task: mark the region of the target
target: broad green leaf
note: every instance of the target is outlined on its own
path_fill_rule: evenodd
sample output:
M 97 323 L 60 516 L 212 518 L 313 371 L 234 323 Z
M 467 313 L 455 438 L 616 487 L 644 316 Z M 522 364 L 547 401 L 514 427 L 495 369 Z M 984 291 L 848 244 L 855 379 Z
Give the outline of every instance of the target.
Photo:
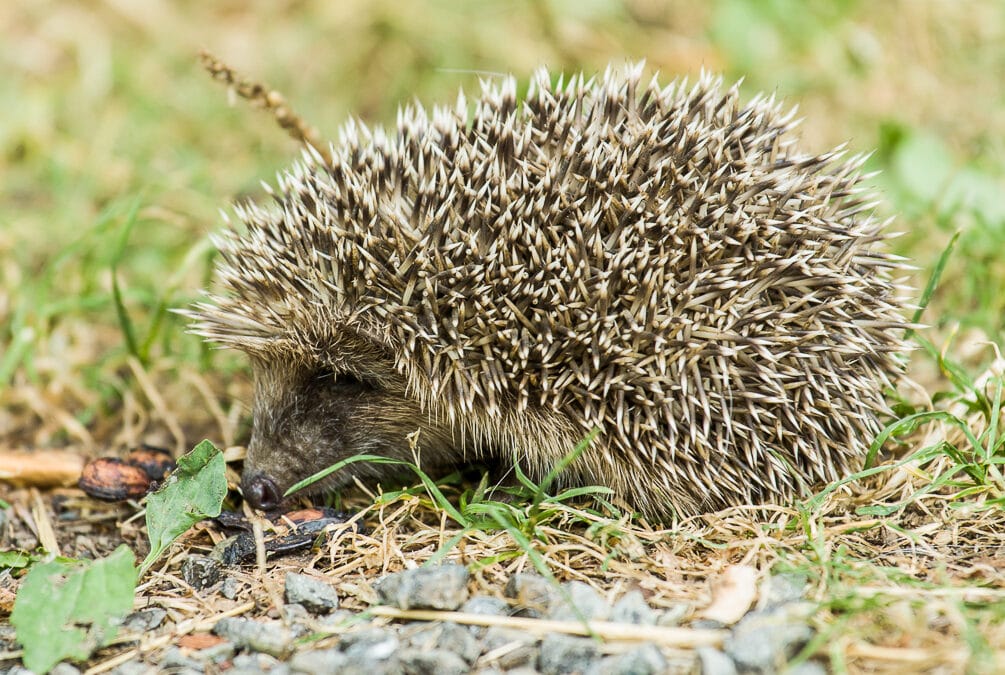
M 146 521 L 151 550 L 141 567 L 142 575 L 149 567 L 175 539 L 201 520 L 219 515 L 227 490 L 224 459 L 222 454 L 209 440 L 204 440 L 191 451 L 178 459 L 178 465 L 159 490 L 149 496 L 147 500 Z
M 115 636 L 120 622 L 132 609 L 137 575 L 132 551 L 123 544 L 107 558 L 90 562 L 52 562 L 37 564 L 27 574 L 17 595 L 11 621 L 16 630 L 17 641 L 24 647 L 23 663 L 33 672 L 44 673 L 64 659 L 84 660 L 95 650 L 110 643 Z

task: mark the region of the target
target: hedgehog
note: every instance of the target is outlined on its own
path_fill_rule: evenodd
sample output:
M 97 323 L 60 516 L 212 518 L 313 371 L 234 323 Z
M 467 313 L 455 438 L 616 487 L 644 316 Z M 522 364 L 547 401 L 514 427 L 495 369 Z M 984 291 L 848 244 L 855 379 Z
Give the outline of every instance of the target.
M 849 157 L 843 147 L 818 155 L 798 149 L 794 115 L 769 95 L 742 102 L 738 87 L 704 72 L 695 83 L 644 81 L 641 63 L 568 78 L 538 71 L 521 100 L 514 78 L 483 81 L 478 99 L 425 110 L 416 102 L 400 109 L 393 132 L 351 119 L 326 157 L 310 150 L 279 178 L 268 202 L 235 204 L 237 220 L 213 238 L 219 252 L 216 287 L 188 311 L 194 333 L 248 354 L 254 375 L 253 424 L 242 476 L 243 497 L 256 508 L 276 509 L 294 483 L 355 454 L 370 453 L 439 469 L 482 459 L 540 480 L 592 432 L 594 441 L 558 477 L 562 486 L 601 485 L 646 517 L 661 520 L 695 515 L 735 505 L 785 502 L 855 470 L 888 411 L 886 396 L 901 374 L 905 345 L 904 259 L 888 251 L 888 234 L 862 172 L 864 156 Z M 375 485 L 401 466 L 356 461 L 311 486 L 314 493 L 358 482 Z

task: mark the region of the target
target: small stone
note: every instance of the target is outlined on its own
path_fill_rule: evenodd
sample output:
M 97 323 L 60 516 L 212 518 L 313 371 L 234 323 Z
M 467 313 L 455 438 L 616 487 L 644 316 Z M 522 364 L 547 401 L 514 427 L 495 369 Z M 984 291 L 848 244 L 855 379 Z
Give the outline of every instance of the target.
M 286 602 L 281 609 L 280 614 L 284 624 L 289 625 L 310 619 L 311 614 L 302 604 Z
M 400 647 L 400 641 L 392 630 L 383 628 L 368 628 L 343 635 L 339 643 L 339 648 L 353 661 L 379 661 L 388 659 L 396 653 Z
M 214 585 L 220 580 L 222 567 L 220 562 L 207 556 L 193 554 L 186 557 L 181 566 L 181 574 L 186 583 L 196 590 L 204 590 Z
M 110 672 L 110 675 L 157 675 L 157 669 L 136 659 L 132 659 L 124 663 L 120 664 Z M 10 670 L 7 675 L 15 675 L 14 671 Z
M 338 671 L 342 675 L 405 675 L 405 669 L 397 657 L 402 645 L 392 628 L 367 628 L 363 630 L 345 634 L 339 642 L 339 648 L 346 657 L 346 665 Z
M 554 588 L 550 582 L 540 575 L 528 573 L 518 573 L 510 577 L 504 591 L 506 597 L 515 600 L 519 616 L 538 618 L 547 613 L 551 605 L 554 594 Z
M 213 633 L 234 643 L 237 647 L 263 653 L 280 658 L 284 657 L 289 651 L 294 637 L 290 631 L 281 625 L 272 623 L 268 624 L 249 619 L 230 617 L 226 617 L 219 620 L 213 629 Z
M 224 579 L 220 592 L 223 596 L 229 600 L 233 600 L 237 598 L 239 591 L 239 583 L 235 577 L 229 576 Z
M 163 609 L 158 607 L 155 607 L 133 612 L 126 616 L 121 627 L 124 631 L 131 632 L 145 633 L 154 630 L 160 626 L 167 616 L 167 612 Z
M 534 666 L 537 659 L 537 638 L 528 632 L 512 628 L 494 626 L 488 628 L 481 641 L 481 658 L 479 662 L 509 671 L 516 668 Z
M 733 659 L 739 670 L 760 673 L 770 673 L 779 672 L 789 660 L 812 638 L 814 631 L 806 622 L 792 618 L 788 611 L 755 611 L 748 614 L 738 622 L 724 642 L 724 651 Z
M 799 601 L 804 599 L 808 580 L 806 575 L 798 573 L 782 573 L 768 577 L 764 583 L 762 590 L 763 599 L 762 606 L 767 609 Z
M 235 656 L 232 668 L 226 671 L 228 675 L 287 675 L 290 671 L 289 667 L 272 656 L 262 653 L 246 653 Z
M 172 646 L 167 649 L 160 658 L 160 662 L 158 666 L 163 669 L 178 669 L 185 668 L 203 671 L 203 664 L 197 659 L 187 654 L 176 646 Z
M 79 675 L 81 671 L 71 664 L 65 662 L 61 662 L 55 666 L 49 671 L 50 675 Z
M 603 658 L 596 662 L 586 671 L 586 675 L 659 675 L 667 671 L 668 663 L 660 649 L 654 644 L 646 644 L 629 651 Z
M 19 665 L 14 665 L 8 670 L 3 675 L 35 675 L 35 673 Z
M 480 615 L 503 616 L 508 616 L 510 612 L 510 605 L 502 599 L 491 596 L 475 596 L 467 600 L 460 608 L 461 612 Z
M 387 604 L 403 609 L 425 609 L 454 610 L 461 606 L 468 596 L 467 585 L 469 574 L 465 567 L 457 564 L 445 564 L 435 567 L 424 567 L 391 574 L 377 581 L 374 585 L 382 603 Z
M 227 640 L 218 643 L 192 652 L 190 656 L 203 664 L 213 664 L 218 666 L 223 663 L 232 660 L 236 652 L 236 647 L 234 643 Z
M 297 653 L 290 658 L 288 662 L 291 671 L 295 673 L 307 673 L 311 675 L 318 673 L 344 673 L 349 658 L 336 648 L 311 651 L 304 651 Z
M 712 647 L 699 647 L 697 650 L 697 658 L 701 675 L 737 675 L 737 669 L 735 664 L 731 658 L 725 653 Z
M 641 592 L 636 589 L 623 595 L 612 607 L 608 620 L 612 622 L 641 625 L 655 625 L 657 618 L 656 612 L 649 606 Z
M 562 585 L 562 591 L 555 595 L 546 618 L 561 621 L 606 620 L 610 613 L 611 607 L 603 597 L 591 586 L 582 582 L 572 581 Z
M 398 658 L 408 675 L 464 675 L 470 672 L 470 666 L 465 660 L 455 653 L 442 649 L 435 649 L 428 651 L 424 651 L 416 649 L 404 649 L 398 654 Z
M 480 653 L 480 647 L 471 632 L 464 627 L 454 622 L 435 622 L 426 624 L 418 624 L 413 627 L 406 627 L 401 636 L 409 646 L 420 652 L 430 652 L 440 650 L 450 651 L 457 655 L 469 664 L 473 663 Z M 404 664 L 408 667 L 408 662 L 401 656 Z
M 549 633 L 543 638 L 537 668 L 545 675 L 561 675 L 574 672 L 585 672 L 599 659 L 599 649 L 597 644 L 592 638 L 578 637 L 561 634 Z
M 332 586 L 321 580 L 304 574 L 288 573 L 285 578 L 285 597 L 287 603 L 294 603 L 302 605 L 309 611 L 316 614 L 326 614 L 338 608 L 339 604 L 338 595 Z

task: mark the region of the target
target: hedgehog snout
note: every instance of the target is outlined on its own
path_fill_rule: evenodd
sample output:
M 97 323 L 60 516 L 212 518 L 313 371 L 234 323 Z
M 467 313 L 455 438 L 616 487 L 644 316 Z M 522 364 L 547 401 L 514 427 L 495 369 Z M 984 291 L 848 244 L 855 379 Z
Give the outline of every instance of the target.
M 243 496 L 253 508 L 266 511 L 278 508 L 282 502 L 282 494 L 275 480 L 266 474 L 258 472 L 246 473 L 242 476 L 241 485 Z

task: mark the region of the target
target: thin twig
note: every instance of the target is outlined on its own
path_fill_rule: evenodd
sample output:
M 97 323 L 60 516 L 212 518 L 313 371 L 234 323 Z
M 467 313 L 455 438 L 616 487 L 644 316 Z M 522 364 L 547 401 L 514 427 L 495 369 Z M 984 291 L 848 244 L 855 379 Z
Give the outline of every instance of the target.
M 450 621 L 464 625 L 501 626 L 536 634 L 542 634 L 554 632 L 582 636 L 595 635 L 607 640 L 638 642 L 652 641 L 667 647 L 682 648 L 693 648 L 701 646 L 718 646 L 729 631 L 713 629 L 699 629 L 614 623 L 605 621 L 576 622 L 489 615 L 450 611 L 418 610 L 403 610 L 388 606 L 373 606 L 364 612 L 372 615 L 394 619 L 414 621 Z
M 213 78 L 224 83 L 239 96 L 249 101 L 252 105 L 263 108 L 268 111 L 280 126 L 294 139 L 315 151 L 327 166 L 331 164 L 331 155 L 316 128 L 308 124 L 288 105 L 284 96 L 279 92 L 262 83 L 241 76 L 232 68 L 205 50 L 201 50 L 199 55 L 203 66 Z

